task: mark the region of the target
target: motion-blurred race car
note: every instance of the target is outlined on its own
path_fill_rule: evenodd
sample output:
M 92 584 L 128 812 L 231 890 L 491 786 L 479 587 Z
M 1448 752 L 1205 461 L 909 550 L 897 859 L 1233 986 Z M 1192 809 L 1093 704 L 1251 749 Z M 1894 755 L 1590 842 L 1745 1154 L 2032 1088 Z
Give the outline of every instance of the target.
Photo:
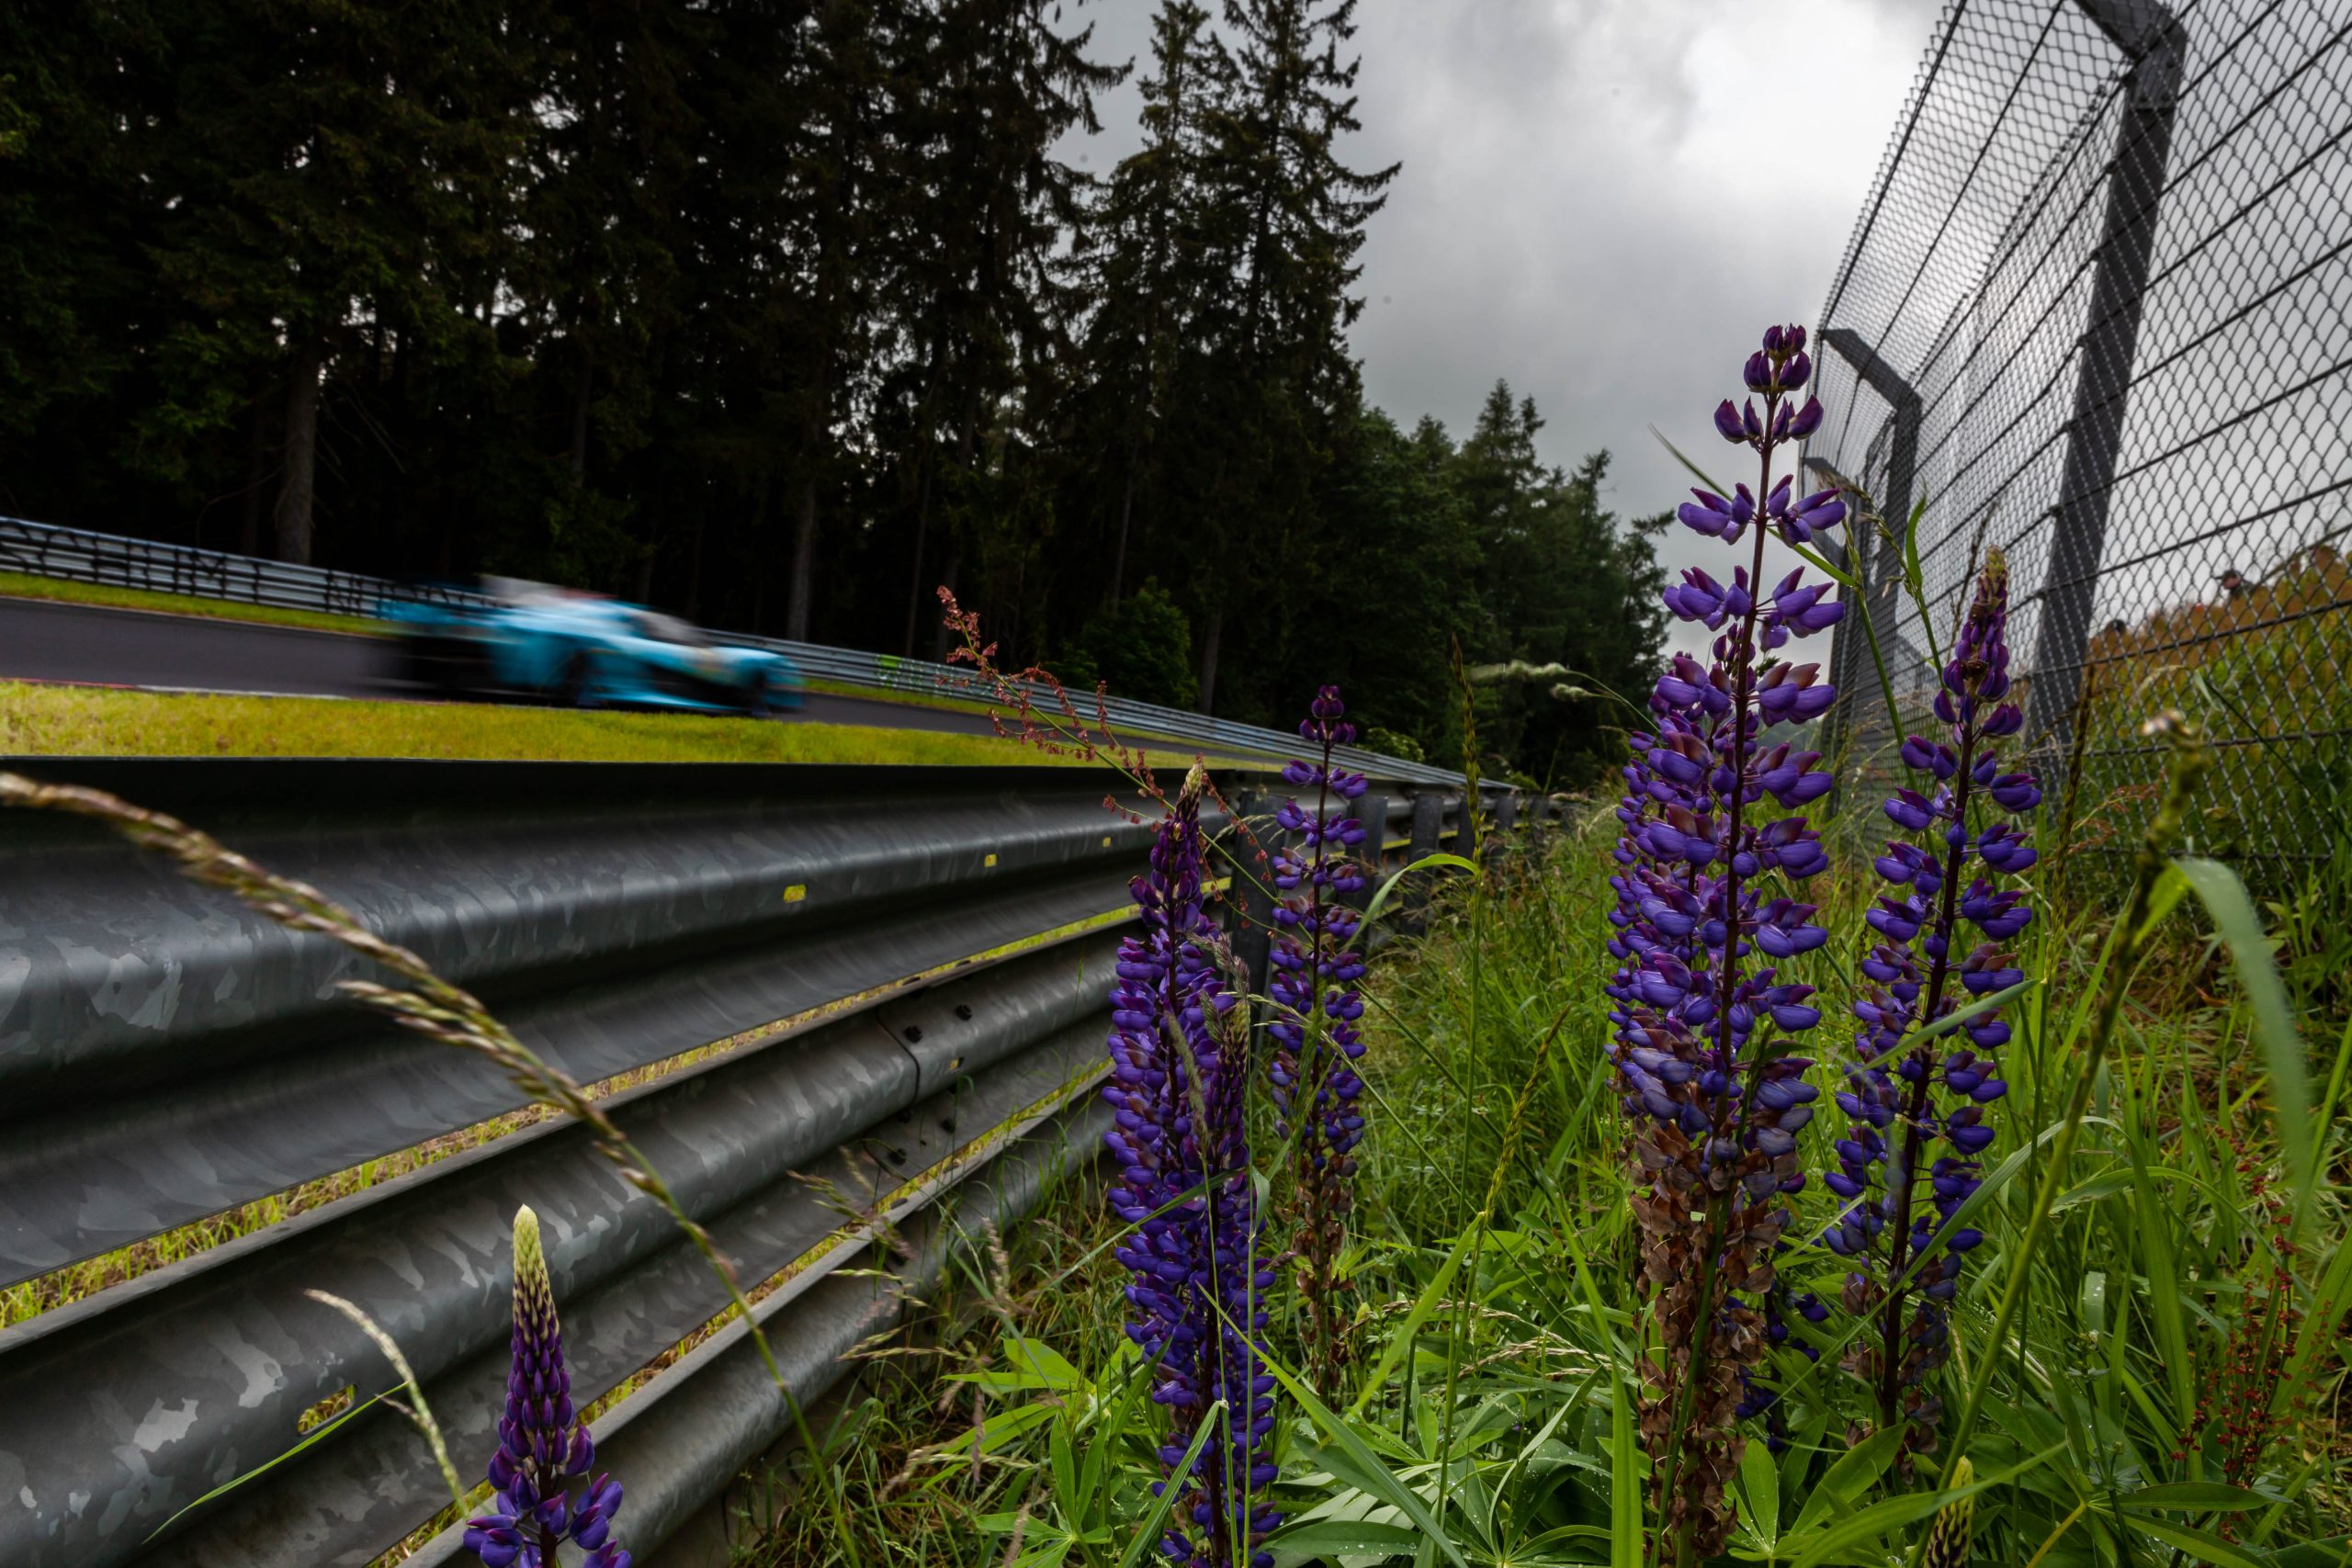
M 411 600 L 388 600 L 382 613 L 396 627 L 395 677 L 403 683 L 438 691 L 538 699 L 577 707 L 621 706 L 772 716 L 801 707 L 802 680 L 792 660 L 770 649 L 719 645 L 687 622 L 640 605 L 517 580 L 491 578 L 483 581 L 492 604 L 447 604 Z

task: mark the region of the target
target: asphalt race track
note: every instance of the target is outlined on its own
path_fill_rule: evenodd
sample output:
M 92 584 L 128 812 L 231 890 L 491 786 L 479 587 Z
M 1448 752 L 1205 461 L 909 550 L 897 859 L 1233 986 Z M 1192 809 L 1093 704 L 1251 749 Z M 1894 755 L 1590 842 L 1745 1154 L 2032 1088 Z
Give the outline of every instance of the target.
M 389 644 L 380 639 L 300 628 L 0 596 L 0 679 L 175 690 L 401 700 L 417 694 L 389 678 Z M 986 715 L 869 698 L 808 692 L 797 717 L 819 722 L 993 734 Z

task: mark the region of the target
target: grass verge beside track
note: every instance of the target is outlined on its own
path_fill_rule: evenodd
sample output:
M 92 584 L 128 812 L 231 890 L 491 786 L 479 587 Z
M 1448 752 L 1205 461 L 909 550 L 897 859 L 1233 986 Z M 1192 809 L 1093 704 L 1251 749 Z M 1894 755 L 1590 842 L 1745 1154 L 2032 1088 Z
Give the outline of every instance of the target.
M 1003 765 L 1055 761 L 1030 748 L 995 738 L 904 728 L 650 713 L 591 712 L 481 705 L 174 693 L 0 682 L 0 752 L 20 756 L 286 756 L 594 761 L 733 761 Z
M 387 635 L 387 624 L 376 619 L 246 604 L 239 602 L 59 580 L 16 572 L 0 572 L 0 596 L 70 603 L 374 637 Z

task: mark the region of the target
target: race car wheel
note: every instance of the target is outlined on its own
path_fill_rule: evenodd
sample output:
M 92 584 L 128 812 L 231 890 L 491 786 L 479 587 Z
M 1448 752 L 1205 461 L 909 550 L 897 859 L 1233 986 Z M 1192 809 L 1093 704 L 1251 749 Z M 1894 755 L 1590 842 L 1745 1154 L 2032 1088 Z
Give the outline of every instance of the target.
M 590 660 L 585 653 L 574 653 L 567 660 L 558 677 L 555 688 L 556 700 L 560 705 L 573 709 L 593 706 Z
M 746 692 L 744 709 L 746 716 L 756 718 L 773 718 L 780 716 L 785 711 L 772 675 L 763 671 L 754 676 Z

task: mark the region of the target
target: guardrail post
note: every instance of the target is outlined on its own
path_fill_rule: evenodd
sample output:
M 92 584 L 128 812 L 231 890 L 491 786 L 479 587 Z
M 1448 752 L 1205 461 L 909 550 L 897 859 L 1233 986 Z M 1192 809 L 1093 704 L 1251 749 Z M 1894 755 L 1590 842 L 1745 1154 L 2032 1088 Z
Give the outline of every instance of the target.
M 2028 681 L 2025 729 L 2028 745 L 2046 747 L 2049 756 L 2066 756 L 2088 649 L 2090 620 L 2162 195 L 2187 46 L 2186 28 L 2169 8 L 2153 0 L 2076 0 L 2081 8 L 2131 60 L 2095 267 L 2043 584 L 2041 612 Z
M 1261 789 L 1241 793 L 1235 801 L 1237 818 L 1226 840 L 1230 881 L 1227 895 L 1231 914 L 1230 939 L 1251 997 L 1262 998 L 1266 993 L 1270 956 L 1272 900 L 1272 857 L 1280 845 L 1270 810 L 1273 795 Z M 1251 839 L 1242 831 L 1244 819 L 1265 853 L 1267 863 L 1261 864 Z
M 1346 904 L 1360 912 L 1367 908 L 1385 874 L 1385 846 L 1388 830 L 1387 813 L 1391 796 L 1385 786 L 1374 784 L 1357 802 L 1357 816 L 1366 836 L 1357 852 L 1365 867 L 1364 886 L 1345 897 Z
M 1408 866 L 1438 852 L 1444 802 L 1437 789 L 1416 789 L 1411 795 L 1411 822 L 1407 858 Z M 1404 929 L 1416 933 L 1423 929 L 1431 874 L 1427 872 L 1416 873 L 1406 887 Z
M 1479 837 L 1478 817 L 1481 807 L 1479 792 L 1475 788 L 1465 788 L 1462 795 L 1456 827 L 1454 853 L 1476 863 Z

